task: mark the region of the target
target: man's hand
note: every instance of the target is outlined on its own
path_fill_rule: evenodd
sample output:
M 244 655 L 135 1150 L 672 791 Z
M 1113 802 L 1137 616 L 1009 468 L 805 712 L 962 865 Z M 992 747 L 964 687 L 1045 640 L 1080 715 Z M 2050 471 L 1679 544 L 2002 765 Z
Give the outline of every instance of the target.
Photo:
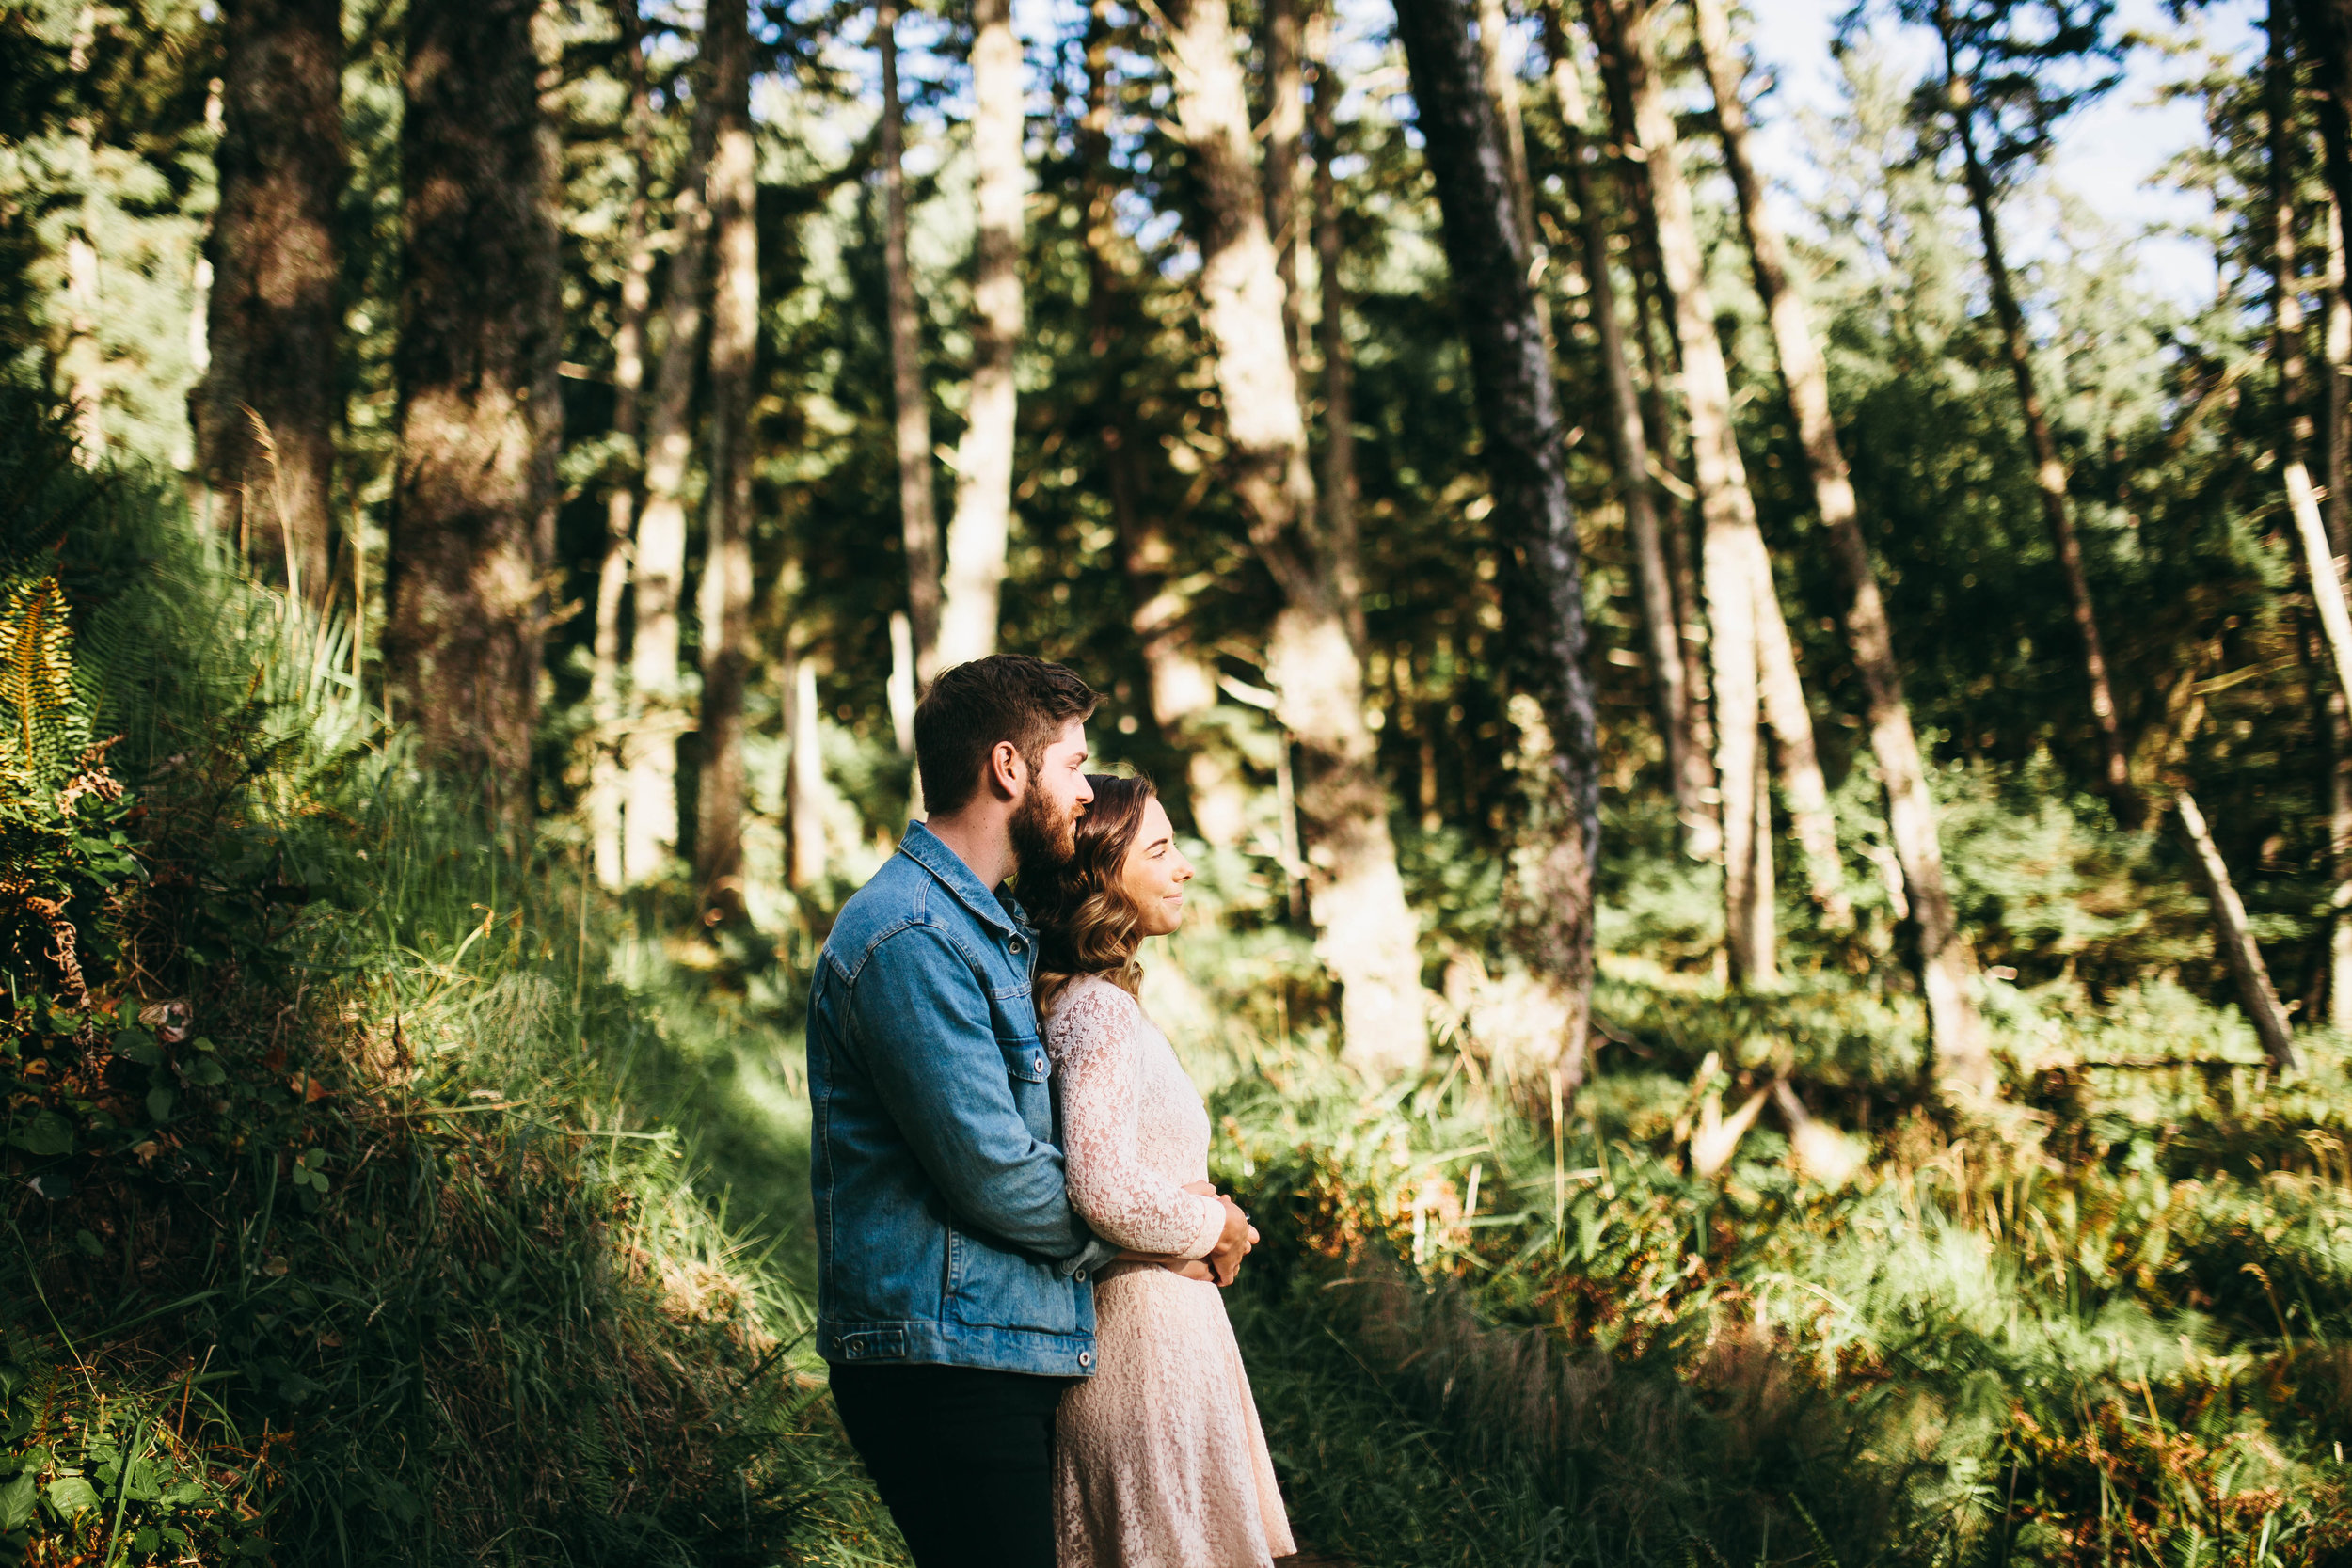
M 1153 1254 L 1126 1249 L 1118 1254 L 1117 1260 L 1121 1262 L 1145 1263 L 1160 1266 L 1184 1278 L 1204 1282 L 1215 1282 L 1216 1276 L 1204 1259 L 1189 1258 L 1169 1254 Z

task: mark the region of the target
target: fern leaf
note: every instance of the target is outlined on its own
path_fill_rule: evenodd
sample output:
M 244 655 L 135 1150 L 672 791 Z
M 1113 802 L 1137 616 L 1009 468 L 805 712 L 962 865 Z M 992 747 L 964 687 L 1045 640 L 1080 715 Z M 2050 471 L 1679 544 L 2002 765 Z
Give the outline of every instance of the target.
M 60 750 L 72 729 L 78 706 L 73 678 L 68 606 L 62 587 L 54 576 L 11 588 L 0 609 L 0 706 L 7 708 L 8 738 L 21 767 L 35 768 Z

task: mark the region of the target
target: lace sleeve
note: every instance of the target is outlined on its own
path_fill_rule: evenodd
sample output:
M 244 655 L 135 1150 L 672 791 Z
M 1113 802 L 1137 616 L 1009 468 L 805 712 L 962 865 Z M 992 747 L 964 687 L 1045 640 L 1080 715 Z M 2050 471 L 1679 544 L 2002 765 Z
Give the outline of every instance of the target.
M 1063 993 L 1044 1029 L 1061 1081 L 1067 1180 L 1072 1202 L 1095 1233 L 1123 1247 L 1142 1252 L 1201 1258 L 1213 1248 L 1223 1227 L 1224 1210 L 1217 1200 L 1191 1192 L 1148 1166 L 1138 1158 L 1136 1068 L 1139 1009 L 1133 997 L 1107 982 L 1083 978 Z

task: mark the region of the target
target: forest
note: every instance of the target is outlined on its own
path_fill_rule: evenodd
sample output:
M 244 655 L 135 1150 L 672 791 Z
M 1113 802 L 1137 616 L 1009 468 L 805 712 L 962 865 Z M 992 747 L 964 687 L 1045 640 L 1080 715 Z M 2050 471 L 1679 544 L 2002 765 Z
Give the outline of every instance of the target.
M 909 1560 L 834 1415 L 816 1349 L 803 1006 L 832 918 L 924 811 L 911 756 L 915 701 L 939 671 L 1000 649 L 1065 661 L 1097 688 L 1096 766 L 1154 778 L 1199 875 L 1185 928 L 1145 952 L 1145 993 L 1213 1112 L 1213 1169 L 1265 1233 L 1228 1302 L 1306 1564 L 2324 1566 L 2352 1553 L 2352 0 L 1827 0 L 1832 103 L 1787 91 L 1766 52 L 1788 0 L 0 0 L 0 1558 L 33 1564 L 889 1564 Z M 2113 221 L 2070 180 L 2070 129 L 2123 102 L 2197 127 L 2155 181 L 2201 217 L 2163 237 Z M 2146 263 L 2160 239 L 2201 281 L 2159 288 Z

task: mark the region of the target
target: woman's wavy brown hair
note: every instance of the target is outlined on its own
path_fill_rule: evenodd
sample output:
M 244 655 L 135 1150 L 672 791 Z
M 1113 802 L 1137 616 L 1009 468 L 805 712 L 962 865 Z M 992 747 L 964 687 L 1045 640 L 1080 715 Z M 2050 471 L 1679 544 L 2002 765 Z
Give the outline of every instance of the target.
M 1121 887 L 1120 872 L 1143 823 L 1145 804 L 1157 795 L 1148 778 L 1089 774 L 1094 797 L 1076 823 L 1074 852 L 1066 863 L 1020 879 L 1016 888 L 1023 907 L 1038 929 L 1040 949 L 1036 998 L 1041 1018 L 1066 987 L 1081 975 L 1100 975 L 1136 995 L 1142 974 L 1135 957 L 1142 939 L 1140 913 Z

